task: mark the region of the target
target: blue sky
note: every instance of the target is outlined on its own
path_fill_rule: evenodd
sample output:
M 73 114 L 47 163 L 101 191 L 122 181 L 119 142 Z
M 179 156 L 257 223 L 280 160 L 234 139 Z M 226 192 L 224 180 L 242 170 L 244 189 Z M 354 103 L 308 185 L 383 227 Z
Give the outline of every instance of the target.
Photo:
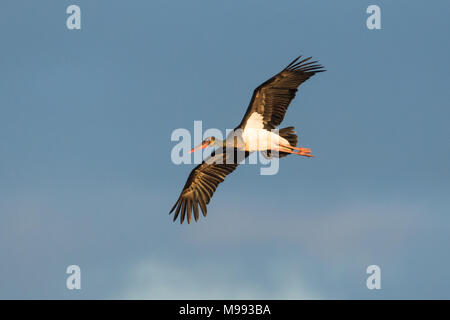
M 447 40 L 449 1 L 231 1 L 25 1 L 9 0 L 0 2 L 0 203 L 0 298 L 94 298 L 192 298 L 341 299 L 449 298 L 450 238 L 450 133 L 449 118 L 450 46 Z M 305 82 L 289 109 L 282 126 L 295 125 L 302 145 L 312 148 L 315 159 L 288 157 L 281 160 L 279 173 L 273 176 L 259 176 L 259 166 L 242 166 L 222 184 L 209 205 L 208 216 L 191 225 L 174 224 L 168 213 L 193 166 L 172 164 L 170 135 L 175 128 L 193 129 L 194 120 L 203 120 L 203 128 L 234 128 L 242 119 L 253 89 L 301 54 L 314 56 L 329 70 Z M 73 3 L 82 7 L 82 30 L 66 29 L 66 8 Z M 82 290 L 66 290 L 66 266 L 73 264 L 81 266 Z M 382 31 L 366 29 L 366 7 L 378 3 L 382 16 Z M 382 290 L 366 289 L 366 267 L 373 264 L 381 266 Z

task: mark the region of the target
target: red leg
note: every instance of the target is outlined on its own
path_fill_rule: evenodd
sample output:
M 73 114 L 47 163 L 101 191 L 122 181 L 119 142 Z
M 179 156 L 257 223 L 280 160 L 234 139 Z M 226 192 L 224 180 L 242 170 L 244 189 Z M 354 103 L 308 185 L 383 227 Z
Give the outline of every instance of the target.
M 304 153 L 311 153 L 311 149 L 307 148 L 295 147 L 290 145 L 280 144 L 279 145 L 279 146 L 295 150 L 297 150 Z
M 278 149 L 278 152 L 284 152 L 292 154 L 295 154 L 308 157 L 313 157 L 315 156 L 310 153 L 311 151 L 308 149 L 310 151 L 308 152 L 303 151 L 297 152 L 293 151 L 288 149 L 288 148 L 283 147 Z M 307 149 L 307 148 L 303 148 L 303 149 Z

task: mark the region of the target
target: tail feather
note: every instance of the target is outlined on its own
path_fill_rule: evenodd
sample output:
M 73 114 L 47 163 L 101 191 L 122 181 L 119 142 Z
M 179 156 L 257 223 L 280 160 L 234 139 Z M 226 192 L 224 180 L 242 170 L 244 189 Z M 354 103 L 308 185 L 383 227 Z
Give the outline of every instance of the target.
M 298 137 L 296 134 L 295 129 L 292 125 L 291 127 L 287 127 L 279 130 L 279 135 L 287 140 L 291 146 L 297 146 L 298 141 Z M 285 156 L 289 155 L 289 153 L 281 152 L 279 152 L 279 158 L 285 157 Z
M 292 127 L 287 127 L 279 130 L 279 135 L 287 140 L 288 140 L 289 144 L 292 146 L 296 147 L 298 142 L 298 136 L 296 135 L 295 128 L 291 126 Z
M 297 146 L 298 141 L 298 137 L 293 126 L 291 126 L 279 130 L 278 134 L 283 138 L 287 140 L 291 146 Z M 286 156 L 290 154 L 289 153 L 283 152 L 279 152 L 278 155 L 279 159 Z M 274 155 L 270 152 L 272 151 L 267 151 L 267 157 L 271 158 Z

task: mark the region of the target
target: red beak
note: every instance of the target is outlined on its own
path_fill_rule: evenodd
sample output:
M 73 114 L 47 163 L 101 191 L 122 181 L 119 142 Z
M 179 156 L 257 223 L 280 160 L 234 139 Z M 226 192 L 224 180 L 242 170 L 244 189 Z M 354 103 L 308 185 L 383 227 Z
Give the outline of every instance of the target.
M 202 142 L 201 144 L 194 148 L 189 151 L 189 153 L 192 153 L 198 150 L 205 149 L 207 146 L 208 148 L 209 143 L 207 142 Z

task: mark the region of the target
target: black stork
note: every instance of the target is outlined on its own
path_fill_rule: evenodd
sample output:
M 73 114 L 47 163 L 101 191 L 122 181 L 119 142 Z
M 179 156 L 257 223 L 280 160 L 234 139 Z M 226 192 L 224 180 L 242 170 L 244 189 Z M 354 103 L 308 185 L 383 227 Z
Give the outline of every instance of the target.
M 302 60 L 300 55 L 279 73 L 263 83 L 255 89 L 247 110 L 240 124 L 224 141 L 211 137 L 206 138 L 199 146 L 193 148 L 190 152 L 203 149 L 209 146 L 218 148 L 198 166 L 192 170 L 178 199 L 169 214 L 175 210 L 173 221 L 179 216 L 182 224 L 186 216 L 189 224 L 191 220 L 193 211 L 194 220 L 198 221 L 200 208 L 205 217 L 207 213 L 207 206 L 217 187 L 240 163 L 236 159 L 237 150 L 243 151 L 246 157 L 253 151 L 263 151 L 280 158 L 290 154 L 295 154 L 308 157 L 313 157 L 310 149 L 297 147 L 297 136 L 293 126 L 273 131 L 281 124 L 290 103 L 294 98 L 299 86 L 315 74 L 325 71 L 318 61 L 310 61 L 311 57 Z

